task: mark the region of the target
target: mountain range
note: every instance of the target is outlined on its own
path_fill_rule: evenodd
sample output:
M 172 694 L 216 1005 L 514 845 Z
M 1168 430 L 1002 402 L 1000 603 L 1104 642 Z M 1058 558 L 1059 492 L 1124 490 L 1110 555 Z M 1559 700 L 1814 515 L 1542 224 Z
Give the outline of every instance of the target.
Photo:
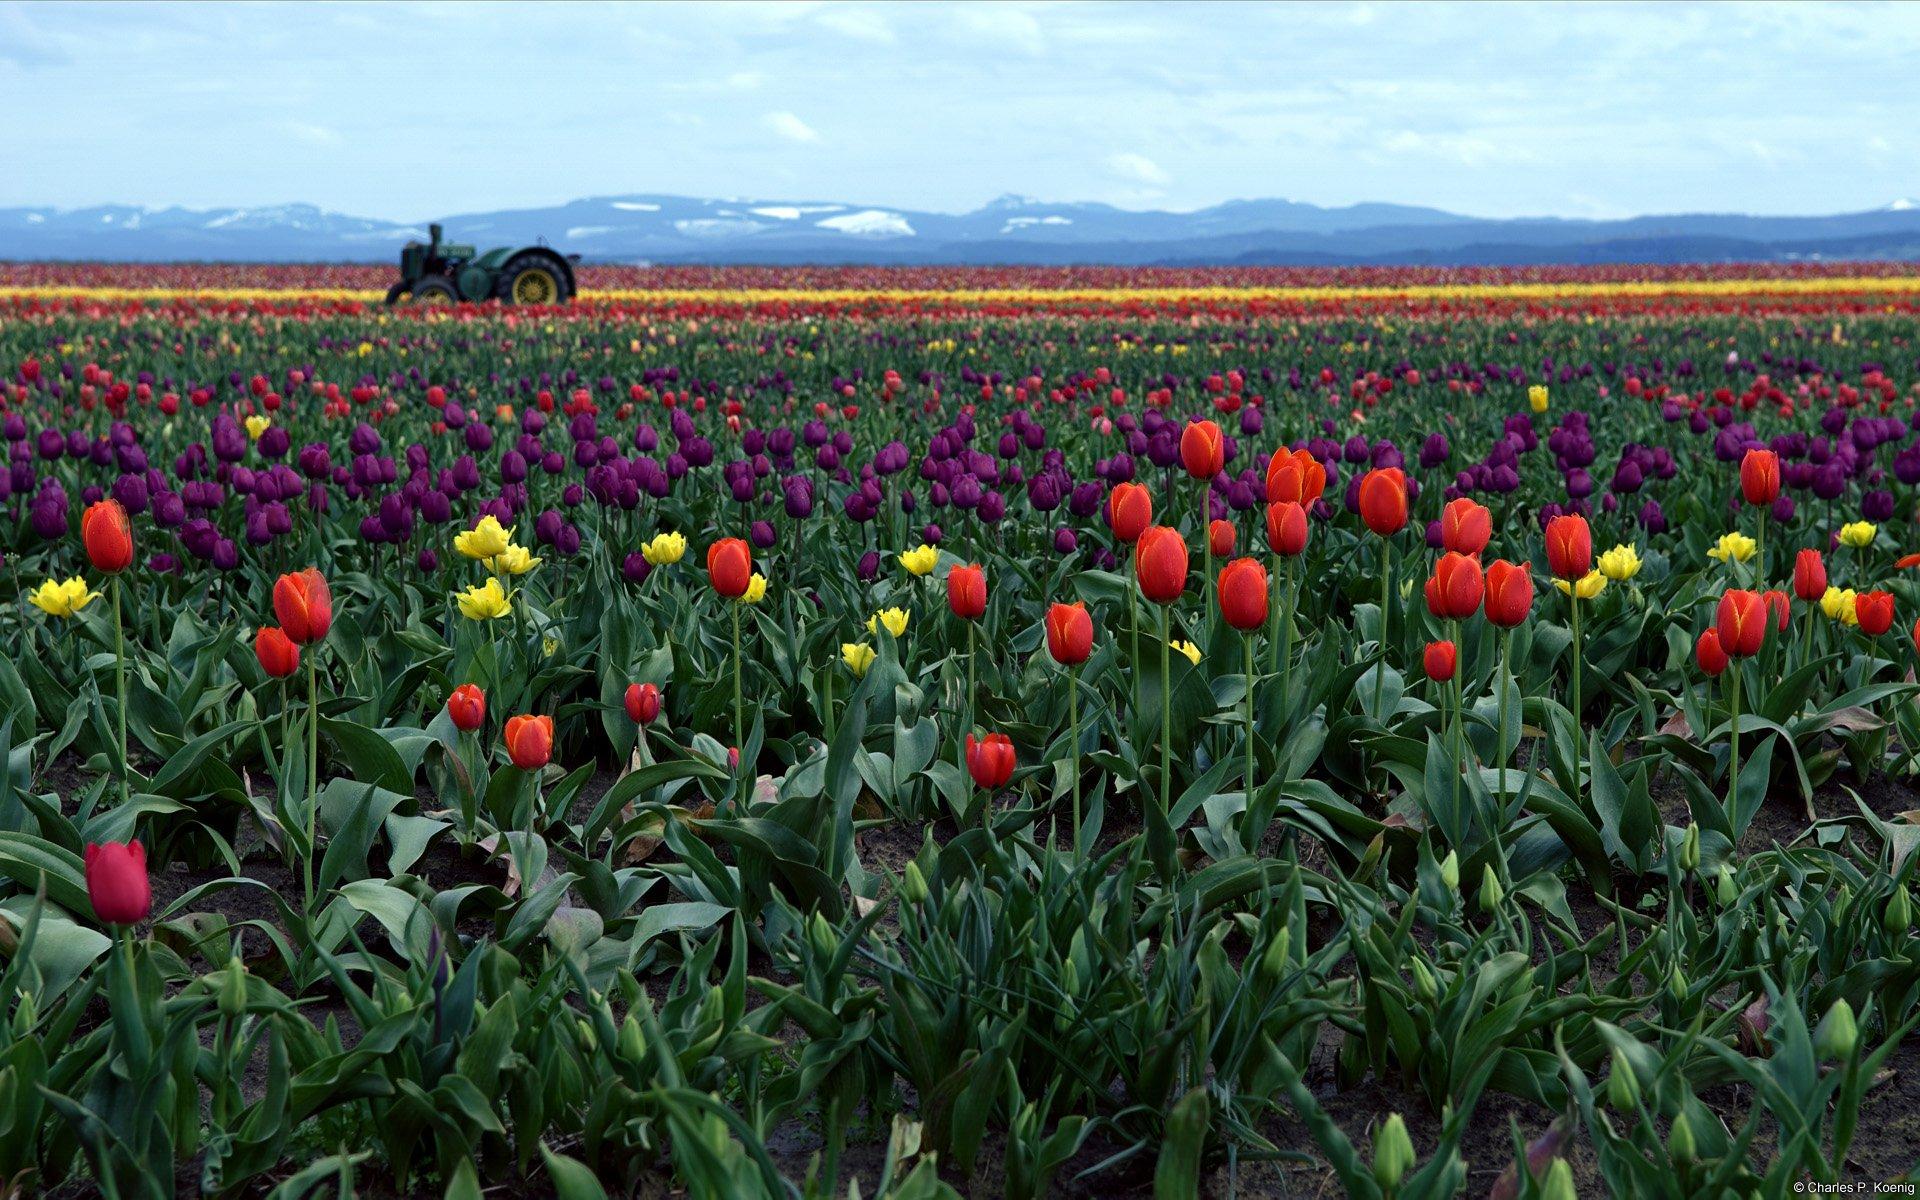
M 1904 200 L 1862 212 L 1804 217 L 1701 213 L 1603 220 L 1470 217 L 1422 207 L 1377 203 L 1330 207 L 1274 199 L 1233 201 L 1190 212 L 1132 211 L 1098 203 L 1051 203 L 1009 194 L 963 215 L 834 202 L 723 200 L 644 194 L 584 199 L 550 207 L 452 213 L 437 218 L 451 239 L 486 246 L 545 242 L 590 262 L 756 264 L 1495 265 L 1920 258 L 1920 205 Z M 159 261 L 380 261 L 393 259 L 405 240 L 426 237 L 426 224 L 342 215 L 304 203 L 254 208 L 193 209 L 126 206 L 0 208 L 0 259 Z

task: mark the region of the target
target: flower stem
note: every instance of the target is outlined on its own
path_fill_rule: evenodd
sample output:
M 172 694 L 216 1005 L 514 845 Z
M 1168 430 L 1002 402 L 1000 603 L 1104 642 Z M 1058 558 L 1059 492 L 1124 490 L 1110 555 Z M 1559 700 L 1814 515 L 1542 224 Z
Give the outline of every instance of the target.
M 317 646 L 310 648 L 308 660 L 309 693 L 307 710 L 308 726 L 308 780 L 306 814 L 306 852 L 304 868 L 304 888 L 307 911 L 311 911 L 314 895 L 314 861 L 317 856 L 317 749 L 318 741 L 317 666 L 313 655 L 318 652 Z
M 1070 671 L 1069 707 L 1072 757 L 1072 834 L 1073 860 L 1078 863 L 1081 853 L 1082 813 L 1080 725 L 1078 697 L 1078 673 Z
M 1170 670 L 1168 619 L 1166 605 L 1161 605 L 1159 611 L 1160 653 L 1162 677 L 1162 688 L 1161 739 L 1162 745 L 1161 810 L 1160 816 L 1164 819 L 1170 811 L 1170 775 L 1171 708 L 1173 692 Z
M 1255 692 L 1254 669 L 1255 650 L 1253 633 L 1249 631 L 1243 635 L 1245 654 L 1246 682 L 1245 713 L 1247 745 L 1245 787 L 1247 803 L 1251 808 L 1255 784 Z
M 733 709 L 735 734 L 734 747 L 744 750 L 741 657 L 740 646 L 740 600 L 734 600 L 731 611 L 733 672 Z
M 1373 703 L 1375 717 L 1385 725 L 1385 716 L 1380 711 L 1383 701 L 1388 635 L 1390 592 L 1392 565 L 1389 543 L 1383 538 L 1381 542 L 1380 646 L 1381 658 L 1377 666 Z
M 122 617 L 121 578 L 116 574 L 110 582 L 113 596 L 116 661 L 118 741 L 121 802 L 124 807 L 130 799 L 130 768 L 128 758 L 127 715 L 127 678 Z

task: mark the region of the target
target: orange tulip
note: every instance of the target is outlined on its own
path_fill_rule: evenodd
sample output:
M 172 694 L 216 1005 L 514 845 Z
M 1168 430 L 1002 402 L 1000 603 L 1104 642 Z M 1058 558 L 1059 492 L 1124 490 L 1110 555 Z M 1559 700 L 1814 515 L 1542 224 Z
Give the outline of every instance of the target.
M 1878 636 L 1887 632 L 1891 627 L 1894 617 L 1894 597 L 1890 592 L 1877 590 L 1857 594 L 1855 602 L 1855 614 L 1862 632 L 1870 636 Z
M 1742 493 L 1747 503 L 1754 506 L 1769 505 L 1778 497 L 1781 489 L 1781 470 L 1777 454 L 1773 450 L 1756 448 L 1747 451 L 1741 462 L 1739 471 Z
M 978 620 L 984 613 L 987 603 L 987 587 L 982 567 L 977 564 L 958 565 L 951 569 L 947 578 L 947 596 L 950 609 L 957 617 L 966 620 Z
M 1793 584 L 1795 595 L 1804 602 L 1816 603 L 1822 599 L 1828 587 L 1828 577 L 1820 550 L 1808 548 L 1800 550 L 1796 557 L 1793 574 Z
M 707 564 L 711 585 L 719 595 L 729 598 L 737 598 L 745 594 L 750 584 L 752 573 L 751 549 L 745 540 L 738 538 L 724 538 L 710 545 L 707 554 Z
M 1556 578 L 1575 582 L 1592 571 L 1591 532 L 1586 518 L 1576 514 L 1555 516 L 1549 521 L 1545 531 L 1545 539 L 1550 571 Z
M 332 605 L 330 589 L 324 577 L 315 569 L 310 567 L 299 572 L 281 575 L 273 587 L 272 600 L 275 614 L 287 636 L 297 644 L 304 645 L 323 640 L 330 629 L 332 617 Z
M 255 643 L 256 657 L 261 667 L 271 678 L 287 678 L 298 670 L 300 659 L 300 647 L 290 639 L 282 629 L 271 627 L 261 627 L 257 633 Z
M 1327 481 L 1324 466 L 1305 449 L 1290 451 L 1283 449 L 1275 452 L 1270 460 L 1266 476 L 1267 499 L 1270 503 L 1289 502 L 1307 507 L 1322 496 Z
M 1425 596 L 1429 610 L 1435 617 L 1445 620 L 1465 620 L 1479 610 L 1484 593 L 1484 578 L 1478 561 L 1467 554 L 1449 551 L 1441 557 L 1425 587 Z
M 1290 557 L 1304 553 L 1309 537 L 1309 526 L 1305 509 L 1296 501 L 1277 501 L 1269 504 L 1267 510 L 1267 531 L 1270 547 L 1275 553 Z
M 1244 556 L 1229 563 L 1218 574 L 1217 589 L 1221 614 L 1233 628 L 1245 631 L 1257 629 L 1267 621 L 1269 613 L 1269 585 L 1267 569 L 1256 559 Z
M 554 735 L 553 717 L 546 715 L 519 715 L 509 718 L 504 729 L 503 738 L 513 765 L 525 771 L 536 771 L 548 764 L 551 758 Z
M 1488 620 L 1497 627 L 1511 628 L 1525 621 L 1530 610 L 1534 592 L 1532 577 L 1527 567 L 1502 560 L 1497 560 L 1486 568 L 1484 575 L 1485 609 Z
M 1233 553 L 1236 540 L 1236 530 L 1231 521 L 1217 519 L 1212 521 L 1209 527 L 1209 547 L 1214 557 L 1223 558 Z
M 1383 537 L 1394 535 L 1405 526 L 1408 516 L 1408 495 L 1404 473 L 1398 468 L 1377 468 L 1368 472 L 1360 482 L 1357 499 L 1362 519 L 1371 531 Z
M 1142 592 L 1150 601 L 1167 605 L 1179 598 L 1183 591 L 1189 567 L 1189 552 L 1183 537 L 1176 529 L 1163 526 L 1151 526 L 1142 533 L 1135 548 L 1136 575 Z
M 1090 656 L 1094 630 L 1090 616 L 1083 602 L 1076 602 L 1072 604 L 1055 603 L 1050 606 L 1045 619 L 1045 632 L 1050 655 L 1060 664 L 1069 666 L 1083 664 Z
M 1108 515 L 1110 526 L 1119 542 L 1132 545 L 1152 523 L 1153 511 L 1151 493 L 1144 485 L 1128 482 L 1115 485 L 1109 497 Z
M 134 550 L 127 512 L 117 500 L 107 499 L 89 505 L 82 514 L 81 529 L 83 546 L 94 568 L 107 573 L 117 573 L 126 569 L 133 562 Z
M 1199 480 L 1212 480 L 1224 468 L 1225 454 L 1224 436 L 1218 425 L 1210 420 L 1199 420 L 1189 423 L 1181 435 L 1180 448 L 1182 463 L 1192 477 Z
M 1446 550 L 1476 556 L 1485 549 L 1491 538 L 1491 514 L 1486 507 L 1467 497 L 1460 497 L 1450 502 L 1443 508 L 1440 520 L 1443 545 Z
M 1716 613 L 1716 628 L 1721 649 L 1730 657 L 1745 657 L 1757 653 L 1763 644 L 1768 624 L 1767 603 L 1758 592 L 1741 589 L 1729 589 L 1721 596 Z

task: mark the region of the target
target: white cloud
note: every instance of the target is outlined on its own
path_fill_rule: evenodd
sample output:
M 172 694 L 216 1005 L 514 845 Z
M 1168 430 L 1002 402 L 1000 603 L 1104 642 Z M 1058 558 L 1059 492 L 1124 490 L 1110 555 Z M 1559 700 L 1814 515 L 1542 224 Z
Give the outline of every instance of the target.
M 282 127 L 289 136 L 314 145 L 324 145 L 328 146 L 340 144 L 343 139 L 337 131 L 325 126 L 303 122 L 283 122 Z
M 864 7 L 832 9 L 818 16 L 819 25 L 850 38 L 880 44 L 890 44 L 896 41 L 894 31 L 878 10 Z
M 1047 46 L 1046 36 L 1039 22 L 1029 13 L 1000 4 L 964 7 L 954 11 L 961 29 L 979 39 L 1035 56 L 1043 54 Z
M 1170 177 L 1159 165 L 1142 154 L 1130 152 L 1112 154 L 1107 160 L 1107 165 L 1112 174 L 1130 182 L 1154 185 L 1164 185 L 1170 182 Z
M 820 134 L 791 111 L 774 111 L 766 114 L 762 121 L 768 128 L 781 137 L 794 142 L 804 144 L 819 142 Z

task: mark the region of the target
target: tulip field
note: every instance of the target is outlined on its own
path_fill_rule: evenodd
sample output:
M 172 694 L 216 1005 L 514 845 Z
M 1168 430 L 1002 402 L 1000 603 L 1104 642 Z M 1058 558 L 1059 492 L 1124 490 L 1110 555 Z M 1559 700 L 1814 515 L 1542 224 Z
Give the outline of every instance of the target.
M 1920 278 L 1898 263 L 1494 269 L 585 268 L 574 306 L 382 308 L 386 268 L 0 264 L 0 1196 L 1134 1197 L 1775 1197 L 1920 1178 L 1920 683 Z

